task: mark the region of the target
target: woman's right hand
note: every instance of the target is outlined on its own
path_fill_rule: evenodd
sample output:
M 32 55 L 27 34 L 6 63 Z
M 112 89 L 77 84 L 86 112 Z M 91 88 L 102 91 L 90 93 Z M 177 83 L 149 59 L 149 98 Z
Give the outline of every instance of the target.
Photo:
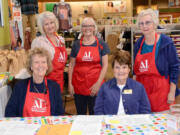
M 75 60 L 77 59 L 70 57 L 70 59 L 68 71 L 68 83 L 69 81 L 68 86 L 68 90 L 70 95 L 73 96 L 74 94 L 74 88 L 72 84 L 72 76 L 75 63 Z
M 74 94 L 74 88 L 72 84 L 73 83 L 69 84 L 68 89 L 70 95 L 73 96 Z

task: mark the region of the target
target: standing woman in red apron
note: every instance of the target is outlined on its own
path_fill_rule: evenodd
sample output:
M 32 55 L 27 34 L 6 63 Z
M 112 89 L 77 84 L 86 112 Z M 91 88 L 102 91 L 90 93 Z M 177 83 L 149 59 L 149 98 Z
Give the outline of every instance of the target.
M 38 37 L 37 38 L 33 40 L 31 47 L 32 48 L 37 47 L 41 47 L 46 49 L 50 52 L 52 59 L 53 70 L 52 71 L 47 77 L 47 78 L 55 81 L 60 85 L 61 91 L 61 92 L 63 91 L 64 79 L 64 69 L 67 59 L 67 52 L 65 46 L 64 39 L 55 32 L 58 30 L 59 26 L 57 19 L 53 13 L 47 11 L 42 13 L 38 16 L 38 26 L 40 33 L 41 31 L 42 36 Z
M 81 39 L 74 42 L 72 50 L 70 55 L 69 74 L 69 91 L 71 95 L 74 95 L 77 114 L 82 114 L 82 115 L 87 113 L 87 107 L 89 110 L 89 114 L 94 114 L 93 110 L 97 93 L 102 83 L 107 70 L 108 64 L 108 57 L 109 49 L 107 45 L 103 40 L 99 39 L 95 36 L 97 32 L 97 27 L 94 20 L 91 18 L 86 17 L 82 22 L 81 27 L 81 35 L 82 33 Z
M 176 49 L 173 42 L 171 38 L 163 34 L 157 33 L 156 30 L 159 21 L 157 16 L 155 12 L 151 9 L 148 9 L 141 11 L 138 17 L 137 23 L 143 35 L 137 42 L 134 47 L 134 71 L 135 75 L 132 77 L 143 84 L 146 90 L 149 99 L 151 104 L 151 108 L 152 112 L 167 112 L 169 109 L 170 104 L 171 104 L 175 101 L 175 97 L 176 91 L 178 92 L 177 88 L 177 84 L 179 75 L 179 65 L 180 65 Z
M 49 80 L 44 76 L 47 74 L 52 71 L 51 58 L 48 52 L 48 51 L 42 48 L 35 48 L 30 51 L 27 62 L 27 70 L 32 76 L 32 77 L 22 80 L 16 83 L 13 89 L 13 92 L 10 98 L 6 107 L 5 114 L 6 117 L 32 117 L 58 115 L 63 115 L 64 113 L 63 105 L 59 85 L 55 82 L 51 80 Z

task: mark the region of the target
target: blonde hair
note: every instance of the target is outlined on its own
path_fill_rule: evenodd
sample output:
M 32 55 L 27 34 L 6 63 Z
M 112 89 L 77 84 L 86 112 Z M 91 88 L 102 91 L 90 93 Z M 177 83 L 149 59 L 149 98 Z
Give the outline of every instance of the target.
M 94 35 L 96 35 L 98 30 L 97 27 L 96 23 L 94 19 L 90 17 L 85 17 L 82 22 L 80 28 L 81 33 L 83 36 L 82 29 L 83 25 L 88 22 L 92 22 L 95 27 Z
M 42 33 L 40 34 L 45 34 L 45 32 L 43 28 L 44 24 L 44 21 L 47 19 L 52 19 L 54 21 L 56 28 L 56 32 L 59 28 L 59 24 L 57 19 L 55 15 L 54 14 L 54 13 L 47 11 L 44 12 L 38 15 L 37 23 L 39 31 Z
M 35 48 L 31 50 L 30 51 L 28 55 L 26 67 L 27 70 L 32 76 L 33 72 L 31 69 L 32 64 L 32 60 L 33 56 L 37 55 L 42 56 L 47 58 L 48 71 L 47 69 L 46 74 L 46 75 L 50 73 L 52 70 L 52 65 L 51 58 L 49 53 L 46 49 L 42 48 Z
M 138 15 L 137 20 L 137 24 L 139 28 L 140 18 L 147 15 L 148 15 L 152 16 L 151 17 L 152 22 L 157 26 L 159 25 L 159 19 L 157 15 L 153 9 L 149 8 L 149 9 L 142 10 Z

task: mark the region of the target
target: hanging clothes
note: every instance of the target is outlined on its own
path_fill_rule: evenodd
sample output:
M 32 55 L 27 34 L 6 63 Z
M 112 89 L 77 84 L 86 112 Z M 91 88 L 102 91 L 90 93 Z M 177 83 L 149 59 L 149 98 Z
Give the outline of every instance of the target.
M 61 2 L 59 3 L 54 5 L 53 11 L 57 18 L 59 22 L 59 30 L 64 31 L 64 30 L 68 30 L 68 29 L 72 28 L 72 24 L 71 17 L 72 17 L 71 8 L 69 4 L 67 3 Z

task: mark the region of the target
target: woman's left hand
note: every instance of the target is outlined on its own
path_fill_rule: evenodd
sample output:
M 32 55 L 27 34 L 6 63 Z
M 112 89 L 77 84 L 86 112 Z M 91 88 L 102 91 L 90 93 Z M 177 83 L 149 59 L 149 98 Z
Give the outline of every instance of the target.
M 90 88 L 91 91 L 90 96 L 95 96 L 99 90 L 101 83 L 97 82 Z
M 175 94 L 171 92 L 170 91 L 168 95 L 168 99 L 167 103 L 170 104 L 174 103 L 175 99 Z

